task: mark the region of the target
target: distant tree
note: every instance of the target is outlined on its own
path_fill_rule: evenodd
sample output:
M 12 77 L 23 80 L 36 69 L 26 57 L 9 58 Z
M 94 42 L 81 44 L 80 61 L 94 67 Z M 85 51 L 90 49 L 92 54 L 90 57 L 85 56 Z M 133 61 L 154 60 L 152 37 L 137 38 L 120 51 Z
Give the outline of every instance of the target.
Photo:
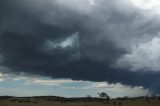
M 152 99 L 156 99 L 156 95 L 154 94 L 151 95 Z
M 117 103 L 121 106 L 123 104 L 121 102 Z
M 150 99 L 147 94 L 145 97 L 146 103 L 147 101 L 150 105 Z
M 85 96 L 88 98 L 91 98 L 91 96 L 89 95 Z
M 157 98 L 160 102 L 160 96 L 159 96 Z
M 129 98 L 130 97 L 126 96 L 121 99 L 123 100 L 129 100 Z
M 107 93 L 103 92 L 99 93 L 98 92 L 99 98 L 101 98 L 106 101 L 109 102 L 110 100 L 110 98 Z

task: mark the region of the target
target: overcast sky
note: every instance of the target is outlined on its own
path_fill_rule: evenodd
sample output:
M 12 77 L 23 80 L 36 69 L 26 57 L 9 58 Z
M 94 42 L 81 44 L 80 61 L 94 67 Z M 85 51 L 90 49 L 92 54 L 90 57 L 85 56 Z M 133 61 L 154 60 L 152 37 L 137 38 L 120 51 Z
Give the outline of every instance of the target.
M 124 96 L 138 96 L 149 95 L 153 93 L 159 94 L 160 84 L 159 85 L 160 77 L 160 0 L 1 0 L 0 3 L 0 79 L 0 95 L 28 96 L 37 95 L 55 95 L 71 97 L 76 96 L 85 96 L 89 94 L 93 96 L 97 96 L 97 93 L 103 91 L 107 92 L 111 97 Z

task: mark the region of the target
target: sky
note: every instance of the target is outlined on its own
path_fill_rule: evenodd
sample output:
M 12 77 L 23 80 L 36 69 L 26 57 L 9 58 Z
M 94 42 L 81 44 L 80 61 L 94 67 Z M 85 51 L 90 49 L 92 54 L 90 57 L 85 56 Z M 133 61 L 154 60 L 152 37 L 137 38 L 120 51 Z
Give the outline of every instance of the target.
M 96 97 L 98 92 L 106 92 L 112 97 L 130 96 L 130 97 L 151 95 L 153 94 L 160 95 L 160 83 L 160 31 L 160 0 L 1 0 L 0 3 L 0 95 L 23 96 L 29 96 L 52 95 L 70 97 L 81 97 L 89 95 Z

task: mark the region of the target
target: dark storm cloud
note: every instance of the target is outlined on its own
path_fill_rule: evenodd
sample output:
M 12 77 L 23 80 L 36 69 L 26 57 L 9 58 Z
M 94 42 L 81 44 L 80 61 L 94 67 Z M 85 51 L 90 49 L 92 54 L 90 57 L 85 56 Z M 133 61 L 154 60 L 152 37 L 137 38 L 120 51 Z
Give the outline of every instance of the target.
M 36 74 L 49 76 L 53 78 L 71 78 L 77 80 L 103 81 L 107 81 L 111 83 L 115 83 L 120 82 L 120 83 L 135 86 L 143 86 L 157 92 L 160 87 L 158 86 L 159 76 L 160 72 L 149 72 L 139 71 L 133 72 L 126 69 L 122 70 L 114 66 L 117 60 L 124 54 L 131 52 L 131 48 L 134 43 L 136 45 L 143 37 L 153 38 L 157 32 L 159 24 L 151 19 L 151 20 L 140 23 L 143 19 L 144 16 L 133 7 L 130 7 L 127 11 L 123 8 L 119 10 L 119 6 L 121 7 L 123 0 L 111 2 L 103 0 L 97 1 L 97 5 L 93 6 L 90 6 L 87 0 L 75 1 L 70 0 L 67 2 L 64 0 L 55 1 L 49 0 L 44 1 L 40 0 L 18 0 L 14 1 L 8 0 L 0 0 L 0 53 L 2 56 L 1 66 L 9 68 L 14 72 L 23 72 L 31 74 Z M 78 42 L 77 46 L 72 45 L 74 39 L 70 38 L 76 33 L 78 33 Z M 46 41 L 52 44 L 47 45 Z M 84 7 L 79 5 L 84 3 Z M 148 35 L 152 34 L 152 36 Z

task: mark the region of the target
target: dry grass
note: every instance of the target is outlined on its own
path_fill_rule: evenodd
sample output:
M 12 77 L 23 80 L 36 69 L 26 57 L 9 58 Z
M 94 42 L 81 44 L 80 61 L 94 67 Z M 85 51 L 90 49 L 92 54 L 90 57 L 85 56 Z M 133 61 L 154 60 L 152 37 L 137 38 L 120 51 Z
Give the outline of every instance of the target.
M 95 102 L 68 102 L 64 103 L 60 102 L 49 102 L 41 100 L 42 101 L 37 101 L 33 100 L 25 101 L 19 100 L 15 101 L 7 100 L 2 100 L 4 101 L 0 101 L 0 106 L 160 106 L 160 101 L 156 100 L 152 100 L 149 102 L 144 101 L 144 100 L 128 101 L 112 101 L 114 100 L 110 101 L 110 103 L 109 104 L 105 103 Z M 116 102 L 116 104 L 113 103 Z

